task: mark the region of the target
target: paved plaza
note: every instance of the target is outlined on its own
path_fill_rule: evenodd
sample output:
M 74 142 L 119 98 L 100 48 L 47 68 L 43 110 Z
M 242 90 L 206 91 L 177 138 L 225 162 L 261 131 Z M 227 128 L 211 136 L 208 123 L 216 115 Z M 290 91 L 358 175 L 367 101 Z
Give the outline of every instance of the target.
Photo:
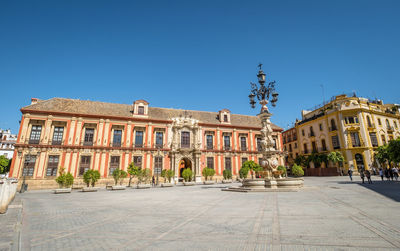
M 201 185 L 190 187 L 157 188 L 144 190 L 130 189 L 122 191 L 111 191 L 103 190 L 93 193 L 74 192 L 70 194 L 52 194 L 48 191 L 30 191 L 16 197 L 7 214 L 0 216 L 1 231 L 0 250 L 188 250 L 390 250 L 400 250 L 400 182 L 380 182 L 376 177 L 373 184 L 360 184 L 359 178 L 350 183 L 347 177 L 305 177 L 305 189 L 298 192 L 239 193 L 221 191 L 222 184 L 207 186 Z

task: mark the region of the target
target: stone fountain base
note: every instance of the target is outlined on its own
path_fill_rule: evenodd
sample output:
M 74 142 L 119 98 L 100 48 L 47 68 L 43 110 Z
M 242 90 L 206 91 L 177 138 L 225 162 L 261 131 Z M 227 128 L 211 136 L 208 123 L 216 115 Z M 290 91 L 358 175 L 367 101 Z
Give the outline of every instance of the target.
M 242 186 L 238 187 L 231 187 L 222 189 L 222 191 L 243 192 L 296 192 L 303 187 L 304 182 L 304 178 L 278 178 L 276 179 L 246 179 L 242 181 Z

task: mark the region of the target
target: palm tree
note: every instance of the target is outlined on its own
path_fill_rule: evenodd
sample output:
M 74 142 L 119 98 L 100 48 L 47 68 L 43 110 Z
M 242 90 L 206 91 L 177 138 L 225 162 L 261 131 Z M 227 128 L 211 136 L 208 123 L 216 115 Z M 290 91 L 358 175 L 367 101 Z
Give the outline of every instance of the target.
M 343 163 L 345 159 L 344 158 L 344 157 L 340 151 L 333 151 L 335 152 L 330 152 L 327 157 L 327 160 L 331 161 L 334 164 L 339 163 Z M 340 173 L 339 171 L 339 167 L 337 167 L 338 172 Z

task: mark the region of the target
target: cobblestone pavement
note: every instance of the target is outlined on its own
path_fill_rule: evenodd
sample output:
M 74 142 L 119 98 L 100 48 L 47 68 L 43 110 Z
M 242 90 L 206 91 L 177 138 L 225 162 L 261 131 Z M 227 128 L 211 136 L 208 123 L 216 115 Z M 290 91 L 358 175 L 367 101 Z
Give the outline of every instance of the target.
M 130 189 L 122 191 L 109 191 L 103 190 L 93 193 L 74 192 L 70 194 L 52 194 L 48 191 L 31 191 L 16 197 L 23 202 L 22 228 L 20 232 L 21 250 L 263 250 L 400 250 L 400 182 L 379 182 L 375 179 L 373 184 L 362 184 L 358 181 L 349 182 L 348 177 L 305 177 L 305 189 L 298 192 L 242 193 L 221 191 L 222 184 L 207 186 L 201 185 L 190 187 L 156 188 L 144 190 Z M 0 217 L 0 223 L 13 220 L 15 216 L 12 207 L 7 214 Z M 5 239 L 0 239 L 0 248 L 7 250 Z M 8 240 L 17 240 L 17 230 Z

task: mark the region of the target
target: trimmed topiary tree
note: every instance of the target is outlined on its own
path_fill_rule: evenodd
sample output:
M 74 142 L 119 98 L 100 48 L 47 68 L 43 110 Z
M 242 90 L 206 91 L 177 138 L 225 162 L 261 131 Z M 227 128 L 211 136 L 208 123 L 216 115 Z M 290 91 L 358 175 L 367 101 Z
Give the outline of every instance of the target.
M 143 169 L 140 169 L 140 173 L 139 171 L 137 178 L 138 176 L 138 183 L 140 184 L 144 182 L 144 183 L 148 183 L 147 182 L 149 179 L 151 175 L 151 170 L 147 168 Z
M 127 172 L 123 171 L 125 170 L 121 170 L 118 168 L 114 170 L 112 174 L 113 177 L 115 182 L 115 185 L 117 185 L 118 181 L 120 181 L 120 185 L 122 185 L 123 179 L 127 177 Z
M 174 174 L 172 170 L 168 169 L 163 169 L 161 173 L 161 177 L 163 177 L 165 181 L 169 181 L 167 182 L 171 183 L 171 180 Z
M 209 177 L 211 181 L 212 179 L 212 178 L 215 174 L 215 170 L 211 168 L 206 167 L 202 170 L 202 174 L 205 178 L 205 181 L 209 180 L 208 179 Z
M 83 175 L 83 179 L 87 186 L 88 188 L 90 185 L 91 184 L 93 188 L 95 184 L 100 178 L 100 174 L 99 171 L 95 170 L 88 169 Z
M 302 167 L 297 165 L 298 164 L 294 164 L 291 169 L 291 173 L 296 177 L 299 177 L 304 176 L 304 171 Z
M 191 181 L 193 173 L 191 169 L 190 168 L 186 168 L 184 171 L 183 169 L 182 176 L 184 178 L 185 182 L 187 182 Z
M 231 170 L 227 169 L 223 171 L 223 176 L 224 180 L 228 180 L 232 178 L 232 174 Z
M 243 179 L 247 178 L 249 170 L 247 167 L 242 167 L 239 171 L 239 176 L 242 180 Z
M 60 166 L 59 175 L 56 179 L 56 182 L 59 184 L 60 188 L 64 188 L 63 187 L 67 188 L 71 187 L 74 181 L 74 178 L 72 174 L 68 172 L 69 173 L 65 173 L 65 168 L 61 167 Z
M 128 167 L 127 171 L 129 175 L 129 181 L 128 185 L 129 187 L 131 186 L 131 182 L 133 178 L 138 176 L 139 172 L 141 171 L 140 167 L 134 165 L 134 162 L 131 162 Z

